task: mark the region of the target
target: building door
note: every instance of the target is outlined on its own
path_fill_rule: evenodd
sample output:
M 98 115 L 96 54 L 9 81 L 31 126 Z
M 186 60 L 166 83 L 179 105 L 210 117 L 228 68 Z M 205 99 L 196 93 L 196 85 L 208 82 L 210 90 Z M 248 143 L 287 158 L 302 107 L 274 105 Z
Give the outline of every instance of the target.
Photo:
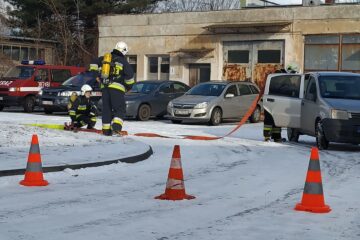
M 190 87 L 191 87 L 203 82 L 207 82 L 210 81 L 211 65 L 209 64 L 190 64 L 189 67 L 189 83 Z

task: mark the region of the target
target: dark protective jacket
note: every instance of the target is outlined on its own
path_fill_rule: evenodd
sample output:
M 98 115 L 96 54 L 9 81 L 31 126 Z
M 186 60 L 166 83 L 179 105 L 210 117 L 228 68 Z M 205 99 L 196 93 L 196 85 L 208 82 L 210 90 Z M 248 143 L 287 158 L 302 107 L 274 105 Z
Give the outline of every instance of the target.
M 111 52 L 112 57 L 109 80 L 113 83 L 119 83 L 118 84 L 119 88 L 117 88 L 117 89 L 124 91 L 131 89 L 132 86 L 135 82 L 133 78 L 134 78 L 134 72 L 131 66 L 128 62 L 123 54 L 119 51 L 115 49 Z M 102 66 L 103 62 L 103 56 L 96 60 L 91 64 L 96 64 L 99 68 Z M 125 90 L 122 90 L 122 85 L 124 89 Z M 114 89 L 115 88 L 116 88 L 116 84 L 115 85 Z
M 79 96 L 81 97 L 77 97 L 77 98 L 72 105 L 69 111 L 69 114 L 73 122 L 77 120 L 76 119 L 83 115 L 91 117 L 94 117 L 98 115 L 98 111 L 96 105 L 92 102 L 90 98 L 86 98 L 85 96 Z

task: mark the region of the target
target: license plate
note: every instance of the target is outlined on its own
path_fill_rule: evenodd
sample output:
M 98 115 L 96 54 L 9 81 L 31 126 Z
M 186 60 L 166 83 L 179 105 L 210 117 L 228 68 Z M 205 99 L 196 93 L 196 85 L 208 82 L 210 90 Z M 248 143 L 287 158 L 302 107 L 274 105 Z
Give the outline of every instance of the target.
M 42 101 L 42 104 L 45 105 L 53 105 L 53 102 L 51 101 Z
M 0 97 L 0 100 L 3 100 L 3 97 Z
M 189 111 L 187 110 L 176 110 L 175 113 L 181 115 L 185 115 L 189 114 Z

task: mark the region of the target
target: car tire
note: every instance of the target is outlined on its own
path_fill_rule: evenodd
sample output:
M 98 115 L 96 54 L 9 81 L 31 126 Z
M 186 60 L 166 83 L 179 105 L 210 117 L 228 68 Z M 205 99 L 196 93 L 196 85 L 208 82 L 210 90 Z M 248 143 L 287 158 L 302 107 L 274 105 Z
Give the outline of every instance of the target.
M 316 132 L 315 130 L 316 138 L 316 143 L 319 150 L 324 150 L 328 149 L 329 145 L 329 141 L 326 139 L 321 121 L 318 121 L 316 124 Z
M 222 119 L 222 111 L 219 107 L 215 107 L 217 108 L 214 108 L 211 114 L 211 118 L 210 119 L 209 124 L 213 126 L 216 126 L 220 124 Z
M 33 112 L 33 111 L 35 107 L 35 97 L 33 96 L 29 96 L 27 97 L 26 97 L 24 101 L 23 106 L 25 112 L 29 113 Z
M 287 128 L 287 135 L 288 141 L 293 142 L 298 142 L 299 138 L 299 134 L 300 135 L 297 129 L 291 128 Z
M 0 105 L 0 110 L 1 112 L 4 108 L 4 105 Z
M 261 115 L 261 110 L 259 106 L 258 105 L 250 117 L 249 120 L 252 123 L 258 123 L 260 121 Z
M 181 124 L 182 122 L 182 120 L 172 120 L 170 121 L 174 124 Z
M 54 112 L 52 110 L 45 108 L 44 109 L 45 114 L 51 114 Z
M 141 104 L 138 110 L 137 119 L 141 121 L 146 121 L 150 119 L 151 114 L 151 110 L 150 106 L 146 104 L 142 104 L 142 106 Z

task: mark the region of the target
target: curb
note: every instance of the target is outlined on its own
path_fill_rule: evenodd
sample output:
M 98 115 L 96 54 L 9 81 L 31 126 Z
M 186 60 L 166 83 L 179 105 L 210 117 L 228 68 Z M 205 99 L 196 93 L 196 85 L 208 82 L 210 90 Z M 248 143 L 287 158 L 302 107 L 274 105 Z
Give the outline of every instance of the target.
M 44 167 L 42 168 L 44 173 L 51 172 L 58 172 L 62 171 L 66 169 L 70 169 L 74 170 L 84 168 L 92 167 L 96 167 L 108 165 L 122 162 L 123 163 L 129 163 L 133 164 L 148 159 L 153 153 L 151 146 L 149 146 L 149 150 L 144 153 L 137 155 L 119 159 L 115 160 L 111 160 L 100 162 L 95 162 L 79 164 L 72 164 L 56 166 Z M 9 170 L 0 170 L 0 177 L 22 175 L 25 173 L 25 169 L 13 169 Z

